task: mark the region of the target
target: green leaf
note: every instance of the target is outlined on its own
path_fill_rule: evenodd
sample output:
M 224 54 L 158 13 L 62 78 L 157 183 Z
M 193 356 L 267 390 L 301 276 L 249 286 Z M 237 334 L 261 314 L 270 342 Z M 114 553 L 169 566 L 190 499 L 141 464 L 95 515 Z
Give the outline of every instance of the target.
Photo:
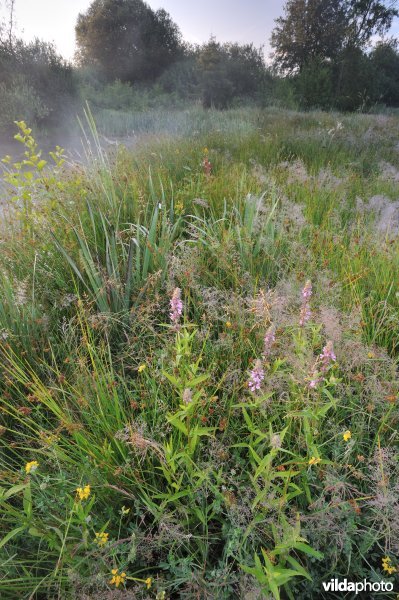
M 0 542 L 0 548 L 1 548 L 6 544 L 14 537 L 18 535 L 20 533 L 25 530 L 25 526 L 21 526 L 14 529 L 7 534 Z

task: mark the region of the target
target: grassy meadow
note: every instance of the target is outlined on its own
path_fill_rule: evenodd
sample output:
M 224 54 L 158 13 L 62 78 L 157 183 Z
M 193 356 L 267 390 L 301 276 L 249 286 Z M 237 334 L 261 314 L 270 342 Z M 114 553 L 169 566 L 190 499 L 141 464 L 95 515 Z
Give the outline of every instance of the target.
M 59 148 L 49 155 L 40 153 L 30 130 L 21 122 L 15 128 L 23 159 L 4 158 L 0 268 L 0 597 L 5 600 L 26 599 L 287 599 L 303 600 L 342 597 L 323 591 L 322 582 L 333 578 L 390 582 L 399 591 L 399 384 L 397 359 L 399 351 L 399 116 L 302 112 L 240 108 L 222 112 L 195 108 L 135 115 L 103 112 L 96 124 L 87 113 L 84 161 L 76 162 Z

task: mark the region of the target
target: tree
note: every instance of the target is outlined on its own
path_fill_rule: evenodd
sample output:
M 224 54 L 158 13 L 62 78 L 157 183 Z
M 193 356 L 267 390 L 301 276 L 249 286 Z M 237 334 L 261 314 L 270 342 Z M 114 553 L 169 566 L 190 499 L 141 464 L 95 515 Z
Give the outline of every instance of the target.
M 362 47 L 367 44 L 373 35 L 377 34 L 381 35 L 387 32 L 391 26 L 394 17 L 399 15 L 398 10 L 395 8 L 398 4 L 397 0 L 347 0 L 344 5 L 347 23 L 347 45 L 358 47 Z
M 370 61 L 366 53 L 359 47 L 352 45 L 348 45 L 340 54 L 339 59 L 334 66 L 335 73 L 334 82 L 334 95 L 333 102 L 335 107 L 343 111 L 352 111 L 369 107 L 373 100 L 373 74 Z
M 374 48 L 370 55 L 370 59 L 374 74 L 373 75 L 374 101 L 395 107 L 399 106 L 399 57 L 398 48 L 396 40 L 388 40 L 390 41 L 381 42 Z
M 264 61 L 261 51 L 256 49 L 252 44 L 242 45 L 229 43 L 221 44 L 211 37 L 211 40 L 200 48 L 198 58 L 198 63 L 202 88 L 202 99 L 204 107 L 226 108 L 234 97 L 251 97 L 258 91 L 265 75 L 265 68 Z
M 334 59 L 343 47 L 345 26 L 345 12 L 341 0 L 288 0 L 284 8 L 285 15 L 276 19 L 276 27 L 272 33 L 271 44 L 274 49 L 274 62 L 281 71 L 292 73 L 302 70 L 307 63 L 322 59 Z
M 153 80 L 184 54 L 179 29 L 173 22 L 167 12 L 162 9 L 155 12 L 141 0 L 94 0 L 85 14 L 79 14 L 76 29 L 76 36 L 78 48 L 78 60 L 83 65 L 93 65 L 101 68 L 109 80 L 119 79 L 124 82 L 134 83 L 138 81 Z
M 356 48 L 363 48 L 374 34 L 382 34 L 388 30 L 392 23 L 393 18 L 399 14 L 395 7 L 398 1 L 362 0 L 287 0 L 284 10 L 285 14 L 276 20 L 276 26 L 272 33 L 271 43 L 275 52 L 274 57 L 276 66 L 283 72 L 295 73 L 302 70 L 307 63 L 319 59 L 330 61 L 334 61 L 344 49 L 351 47 Z

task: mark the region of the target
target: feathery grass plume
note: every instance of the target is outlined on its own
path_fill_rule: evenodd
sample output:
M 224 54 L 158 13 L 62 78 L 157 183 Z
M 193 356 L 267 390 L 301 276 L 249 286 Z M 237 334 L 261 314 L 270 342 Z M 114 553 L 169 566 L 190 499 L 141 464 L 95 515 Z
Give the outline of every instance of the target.
M 264 340 L 263 358 L 266 359 L 269 357 L 271 350 L 276 338 L 276 329 L 274 325 L 271 325 L 268 329 L 265 335 Z

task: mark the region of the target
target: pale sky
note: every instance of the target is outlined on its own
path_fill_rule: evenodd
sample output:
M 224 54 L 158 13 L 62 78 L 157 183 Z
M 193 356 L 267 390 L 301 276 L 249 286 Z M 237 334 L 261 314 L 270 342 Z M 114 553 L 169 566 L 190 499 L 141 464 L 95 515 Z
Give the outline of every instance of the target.
M 185 39 L 191 42 L 206 42 L 213 33 L 219 41 L 253 42 L 256 47 L 264 45 L 267 54 L 269 50 L 269 38 L 274 25 L 274 19 L 281 14 L 284 0 L 146 0 L 153 9 L 164 8 L 179 27 Z M 85 12 L 93 0 L 16 0 L 17 33 L 27 40 L 37 37 L 46 41 L 53 41 L 64 58 L 72 58 L 75 50 L 75 36 L 74 29 L 79 12 Z
M 200 43 L 208 40 L 212 34 L 220 41 L 253 42 L 256 47 L 264 45 L 266 56 L 270 53 L 269 38 L 274 25 L 274 19 L 282 14 L 285 0 L 146 0 L 153 9 L 164 8 L 178 25 L 185 39 L 191 42 Z M 79 12 L 85 12 L 93 0 L 16 0 L 16 11 L 17 33 L 27 41 L 37 37 L 46 41 L 54 42 L 59 51 L 65 58 L 72 59 L 75 51 L 75 36 L 74 29 Z M 399 19 L 397 19 L 390 34 L 399 36 Z M 4 5 L 4 0 L 0 0 L 0 5 Z

